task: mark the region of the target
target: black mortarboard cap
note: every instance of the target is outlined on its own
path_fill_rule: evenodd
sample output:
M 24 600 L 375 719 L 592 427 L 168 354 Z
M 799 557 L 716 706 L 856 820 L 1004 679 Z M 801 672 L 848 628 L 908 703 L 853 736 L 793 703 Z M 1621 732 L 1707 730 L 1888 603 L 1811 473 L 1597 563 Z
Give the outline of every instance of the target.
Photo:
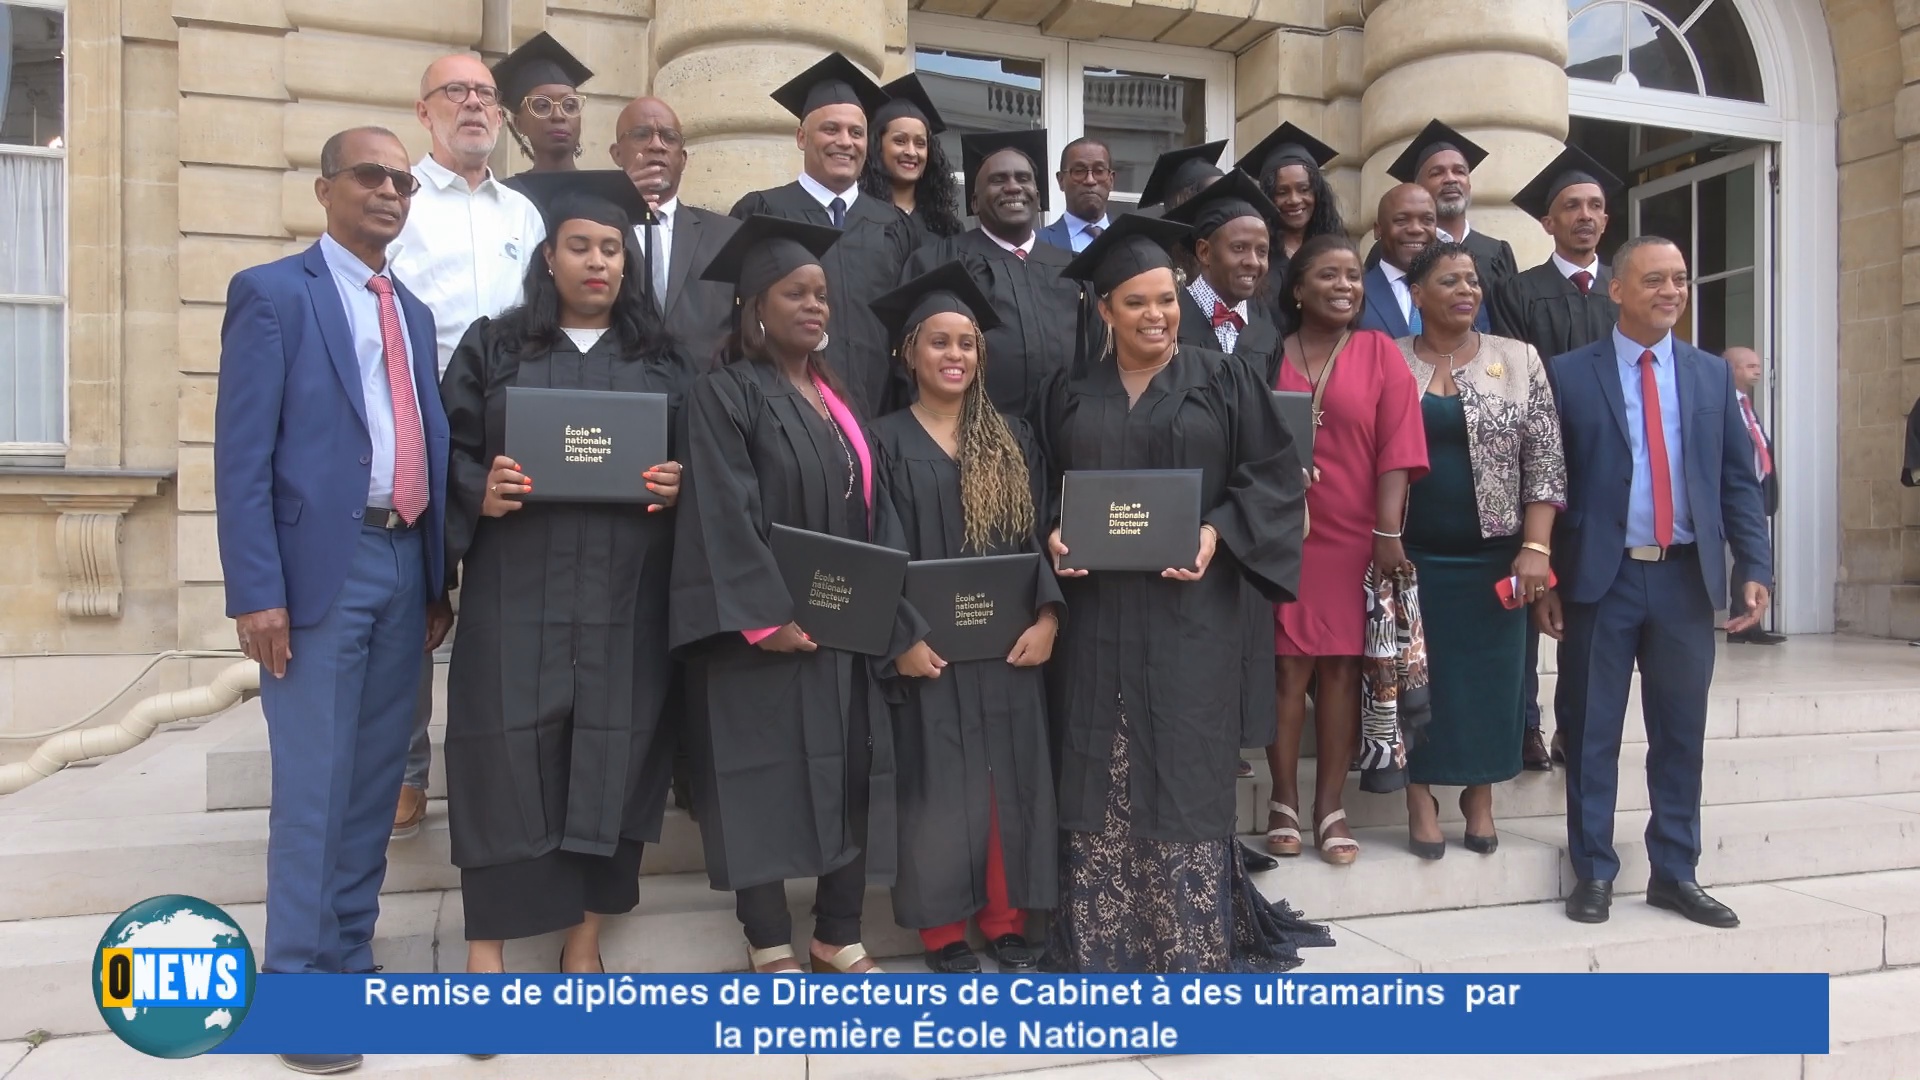
M 1193 240 L 1206 239 L 1227 222 L 1243 217 L 1252 217 L 1271 222 L 1278 218 L 1279 211 L 1247 173 L 1236 168 L 1223 178 L 1204 189 L 1182 205 L 1166 213 L 1166 219 L 1191 226 Z
M 888 95 L 843 53 L 833 52 L 772 92 L 772 99 L 802 121 L 815 110 L 829 105 L 848 104 L 859 106 L 869 118 L 887 103 Z
M 1165 201 L 1168 195 L 1189 187 L 1203 178 L 1220 175 L 1216 165 L 1226 145 L 1226 139 L 1172 150 L 1159 155 L 1141 193 L 1139 206 L 1146 207 L 1157 205 Z
M 523 99 L 533 88 L 544 85 L 564 85 L 576 89 L 593 77 L 593 73 L 548 33 L 541 31 L 494 65 L 492 69 L 502 104 L 509 113 L 517 111 Z
M 1117 219 L 1060 273 L 1062 278 L 1087 282 L 1102 297 L 1126 281 L 1150 270 L 1173 267 L 1172 248 L 1190 233 L 1189 227 L 1181 223 L 1128 212 Z
M 947 126 L 917 75 L 910 73 L 886 84 L 882 89 L 889 99 L 870 119 L 870 127 L 876 137 L 892 120 L 904 117 L 911 117 L 921 120 L 928 128 L 928 135 L 935 135 L 945 130 Z
M 945 263 L 872 301 L 870 306 L 888 329 L 890 341 L 897 345 L 907 333 L 935 314 L 955 312 L 967 315 L 984 333 L 1002 325 L 989 300 L 963 262 L 956 259 Z
M 966 134 L 962 138 L 965 212 L 971 213 L 978 174 L 987 159 L 1005 149 L 1013 149 L 1024 155 L 1033 166 L 1040 211 L 1049 209 L 1049 194 L 1051 185 L 1046 182 L 1044 170 L 1048 160 L 1048 131 L 1042 128 Z
M 609 204 L 621 212 L 629 229 L 650 219 L 650 209 L 625 172 L 617 169 L 603 170 L 553 171 L 528 172 L 515 175 L 514 182 L 541 212 L 548 236 L 555 235 L 557 224 L 572 217 L 587 217 L 605 224 L 622 224 L 594 216 L 570 211 L 569 206 L 584 201 L 595 201 Z
M 1575 146 L 1567 145 L 1559 155 L 1512 197 L 1512 203 L 1535 218 L 1546 218 L 1559 194 L 1570 186 L 1589 183 L 1598 185 L 1609 198 L 1621 185 L 1620 180 L 1587 153 Z
M 800 267 L 819 264 L 821 256 L 842 236 L 841 231 L 831 227 L 755 213 L 745 220 L 702 271 L 700 280 L 735 284 L 736 297 L 756 296 Z
M 1429 157 L 1444 150 L 1454 150 L 1462 155 L 1469 170 L 1476 169 L 1488 154 L 1486 150 L 1436 118 L 1417 134 L 1405 150 L 1387 169 L 1389 175 L 1401 182 L 1418 182 L 1419 173 Z
M 1336 151 L 1289 121 L 1278 126 L 1235 163 L 1237 167 L 1264 183 L 1284 164 L 1302 164 L 1317 168 L 1323 167 L 1337 155 Z

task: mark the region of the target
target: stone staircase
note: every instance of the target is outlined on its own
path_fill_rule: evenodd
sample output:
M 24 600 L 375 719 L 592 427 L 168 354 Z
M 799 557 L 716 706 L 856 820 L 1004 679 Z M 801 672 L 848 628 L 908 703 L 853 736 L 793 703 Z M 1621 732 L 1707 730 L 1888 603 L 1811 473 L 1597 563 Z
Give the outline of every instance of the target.
M 1559 910 L 1571 877 L 1565 854 L 1562 774 L 1525 774 L 1499 787 L 1495 804 L 1503 839 L 1497 854 L 1479 857 L 1459 846 L 1459 812 L 1442 793 L 1442 815 L 1453 843 L 1445 860 L 1425 863 L 1406 851 L 1404 798 L 1349 792 L 1346 802 L 1364 853 L 1353 867 L 1327 867 L 1310 853 L 1258 878 L 1261 888 L 1334 925 L 1338 948 L 1309 952 L 1307 972 L 1614 971 L 1825 971 L 1834 975 L 1832 1058 L 1430 1059 L 1427 1076 L 1920 1078 L 1920 862 L 1920 654 L 1899 643 L 1804 637 L 1781 649 L 1723 648 L 1708 725 L 1700 877 L 1743 916 L 1738 931 L 1711 931 L 1623 896 L 1604 926 L 1571 924 Z M 107 1035 L 87 989 L 90 951 L 114 913 L 159 892 L 189 892 L 225 906 L 252 935 L 262 932 L 268 757 L 257 703 L 191 728 L 167 730 L 140 748 L 94 766 L 71 769 L 0 802 L 0 1080 L 78 1075 L 275 1076 L 271 1064 L 241 1059 L 146 1063 Z M 610 923 L 604 950 L 609 969 L 649 972 L 741 970 L 746 964 L 730 896 L 707 888 L 695 825 L 670 809 L 661 844 L 647 848 L 639 909 Z M 449 865 L 444 802 L 434 799 L 421 836 L 394 845 L 375 950 L 392 971 L 461 970 L 464 956 L 458 873 Z M 755 1061 L 754 1076 L 978 1076 L 1059 1067 L 1061 1080 L 1177 1080 L 1235 1072 L 1206 1057 L 1086 1063 L 1081 1058 L 820 1058 Z M 1621 892 L 1644 890 L 1644 731 L 1632 716 L 1621 765 Z M 555 1075 L 533 1059 L 408 1058 L 369 1063 L 370 1073 L 454 1078 Z M 886 891 L 869 893 L 866 944 L 901 970 L 918 970 L 918 937 L 894 925 Z M 1387 1059 L 1317 1058 L 1287 1063 L 1290 1075 L 1374 1077 Z M 1264 828 L 1268 784 L 1263 763 L 1240 786 L 1242 830 Z M 568 1059 L 567 1076 L 653 1076 L 655 1068 L 629 1059 Z M 559 945 L 557 936 L 510 944 L 509 968 L 550 971 Z M 797 932 L 806 932 L 810 887 L 789 887 Z M 734 1075 L 725 1059 L 695 1059 L 692 1075 Z M 21 1039 L 35 1029 L 59 1036 L 29 1053 Z

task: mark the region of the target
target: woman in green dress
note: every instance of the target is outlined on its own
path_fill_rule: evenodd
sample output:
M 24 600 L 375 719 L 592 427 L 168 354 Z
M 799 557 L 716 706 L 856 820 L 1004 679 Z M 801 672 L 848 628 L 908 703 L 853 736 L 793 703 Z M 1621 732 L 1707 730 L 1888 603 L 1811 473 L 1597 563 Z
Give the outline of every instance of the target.
M 1516 776 L 1521 768 L 1522 686 L 1525 664 L 1526 603 L 1546 590 L 1553 519 L 1565 503 L 1567 482 L 1557 412 L 1541 359 L 1529 344 L 1473 330 L 1483 297 L 1474 256 L 1460 243 L 1438 243 L 1418 257 L 1407 273 L 1411 296 L 1421 315 L 1421 332 L 1397 341 L 1420 388 L 1430 472 L 1411 487 L 1403 544 L 1418 573 L 1432 683 L 1432 721 L 1409 752 L 1409 847 L 1422 858 L 1439 859 L 1446 850 L 1431 785 L 1459 786 L 1467 849 L 1484 854 L 1496 850 L 1492 785 Z M 1510 608 L 1502 601 L 1502 591 L 1516 598 Z

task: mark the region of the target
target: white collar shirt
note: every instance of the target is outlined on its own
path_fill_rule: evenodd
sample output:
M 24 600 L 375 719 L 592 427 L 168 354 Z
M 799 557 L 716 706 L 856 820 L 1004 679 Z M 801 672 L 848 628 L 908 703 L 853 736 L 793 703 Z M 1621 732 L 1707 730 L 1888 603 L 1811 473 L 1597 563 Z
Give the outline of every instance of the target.
M 1590 274 L 1593 280 L 1597 281 L 1599 277 L 1600 265 L 1598 258 L 1594 258 L 1589 265 L 1583 267 L 1572 263 L 1562 257 L 1555 250 L 1550 257 L 1552 263 L 1562 276 L 1570 280 L 1578 273 L 1584 271 Z
M 1378 264 L 1391 286 L 1404 321 L 1411 327 L 1413 318 L 1413 309 L 1409 287 L 1405 272 L 1384 259 Z
M 841 199 L 846 210 L 850 211 L 859 195 L 858 182 L 843 191 L 833 191 L 811 176 L 803 172 L 798 176 L 798 182 L 823 208 L 831 210 L 830 205 L 833 199 L 837 198 Z
M 393 508 L 395 425 L 391 388 L 387 372 L 384 341 L 379 321 L 379 298 L 367 285 L 374 276 L 384 276 L 392 281 L 391 265 L 376 273 L 329 235 L 323 234 L 318 243 L 345 309 L 359 374 L 370 444 L 370 455 L 367 506 Z M 399 318 L 402 339 L 412 347 L 404 310 L 396 293 L 394 301 Z
M 1025 242 L 1017 245 L 1002 238 L 982 226 L 979 231 L 999 247 L 1009 252 L 1018 254 L 1023 257 L 1031 255 L 1037 240 L 1037 233 L 1030 234 Z
M 644 222 L 633 227 L 639 251 L 648 253 L 650 231 L 659 235 L 659 251 L 651 253 L 653 270 L 653 282 L 657 303 L 664 307 L 666 297 L 664 291 L 667 280 L 673 246 L 674 232 L 679 207 L 677 195 L 655 207 L 656 224 L 650 229 Z

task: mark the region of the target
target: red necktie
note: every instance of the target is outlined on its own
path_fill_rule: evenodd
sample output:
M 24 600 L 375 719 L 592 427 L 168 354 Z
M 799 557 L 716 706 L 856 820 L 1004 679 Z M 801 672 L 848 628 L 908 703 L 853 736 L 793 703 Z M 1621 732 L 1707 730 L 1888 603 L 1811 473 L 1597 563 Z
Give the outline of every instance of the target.
M 1216 299 L 1212 314 L 1212 326 L 1216 329 L 1227 323 L 1231 323 L 1237 331 L 1244 329 L 1245 321 L 1241 316 Z
M 424 439 L 407 349 L 390 280 L 375 274 L 366 286 L 377 295 L 380 326 L 393 415 L 394 451 L 393 500 L 395 509 L 408 524 L 414 523 L 429 501 Z
M 1583 296 L 1589 294 L 1594 280 L 1593 274 L 1585 270 L 1575 271 L 1570 279 L 1576 286 Z
M 1017 248 L 1012 249 L 1017 258 L 1024 262 L 1027 258 L 1027 253 L 1024 249 Z
M 1664 550 L 1673 543 L 1674 513 L 1671 478 L 1657 381 L 1655 375 L 1655 354 L 1650 350 L 1644 350 L 1639 361 L 1642 396 L 1642 410 L 1654 508 L 1654 527 L 1656 544 Z
M 1758 474 L 1762 479 L 1771 474 L 1773 468 L 1771 458 L 1763 432 L 1758 424 L 1749 399 L 1743 396 L 1739 400 L 1749 434 L 1753 443 L 1758 463 Z

